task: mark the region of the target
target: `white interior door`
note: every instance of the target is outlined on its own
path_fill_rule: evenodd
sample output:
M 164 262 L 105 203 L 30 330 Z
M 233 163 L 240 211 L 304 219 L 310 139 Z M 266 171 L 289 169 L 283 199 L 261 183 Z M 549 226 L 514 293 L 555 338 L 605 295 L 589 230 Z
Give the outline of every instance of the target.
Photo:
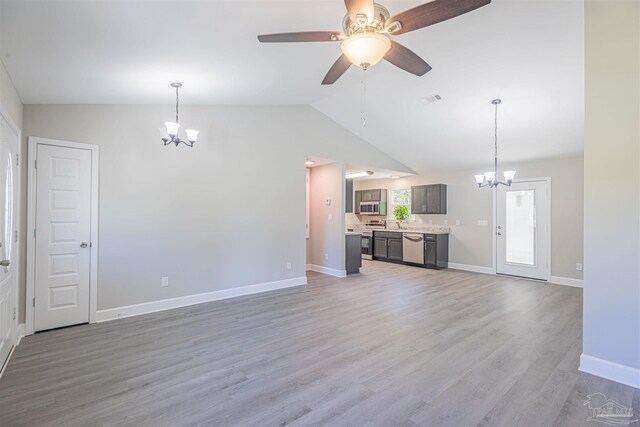
M 34 330 L 37 331 L 89 322 L 90 300 L 91 228 L 92 150 L 42 144 L 38 144 L 36 159 L 36 184 L 35 301 Z
M 523 181 L 513 182 L 510 187 L 500 186 L 497 191 L 496 240 L 497 254 L 497 273 L 544 280 L 549 280 L 549 267 L 548 263 L 549 253 L 549 184 L 547 180 L 537 181 Z
M 17 218 L 17 204 L 14 199 L 18 193 L 17 185 L 18 181 L 17 163 L 18 136 L 0 114 L 0 262 L 0 368 L 3 364 L 16 340 L 16 305 L 15 282 L 17 278 L 16 266 Z

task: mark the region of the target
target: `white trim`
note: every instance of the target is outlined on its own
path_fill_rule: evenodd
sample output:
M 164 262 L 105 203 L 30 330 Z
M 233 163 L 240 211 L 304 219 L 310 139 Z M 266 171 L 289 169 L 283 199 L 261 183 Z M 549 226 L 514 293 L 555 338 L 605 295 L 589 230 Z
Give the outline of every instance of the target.
M 13 306 L 9 308 L 13 310 L 18 308 L 20 291 L 19 286 L 19 279 L 21 268 L 21 246 L 22 236 L 20 236 L 22 211 L 21 213 L 22 199 L 22 165 L 25 159 L 23 159 L 16 165 L 15 176 L 15 185 L 17 190 L 14 196 L 14 201 L 16 208 L 15 230 L 18 232 L 19 239 L 15 244 L 15 263 L 16 267 L 13 273 L 13 288 L 12 292 L 13 296 Z M 22 132 L 4 106 L 0 102 L 0 114 L 5 120 L 16 135 L 17 141 L 16 154 L 20 157 L 22 153 Z M 11 330 L 12 340 L 16 346 L 21 337 L 18 321 L 18 315 L 12 321 Z M 8 362 L 10 354 L 7 359 Z
M 25 325 L 24 323 L 20 323 L 19 325 L 18 323 L 17 334 L 17 339 L 15 345 L 16 346 L 18 346 L 20 343 L 22 338 L 24 338 L 25 334 Z
M 448 269 L 453 269 L 472 272 L 495 275 L 494 267 L 489 267 L 470 265 L 454 263 L 448 262 Z
M 340 270 L 322 266 L 311 264 L 307 264 L 306 269 L 308 271 L 312 271 L 329 275 L 336 277 L 341 278 L 347 277 L 347 273 L 346 270 Z
M 568 278 L 564 277 L 556 276 L 551 276 L 550 281 L 551 283 L 556 284 L 570 286 L 574 287 L 583 288 L 583 280 L 581 279 Z
M 20 343 L 21 339 L 24 337 L 25 325 L 20 323 L 17 328 L 17 338 L 8 355 L 3 365 L 0 365 L 0 380 L 6 370 L 14 351 Z
M 94 324 L 97 320 L 97 291 L 99 238 L 98 236 L 99 200 L 99 146 L 94 144 L 81 143 L 29 136 L 28 141 L 28 191 L 27 226 L 26 230 L 27 236 L 27 265 L 25 313 L 26 327 L 25 334 L 30 335 L 34 333 L 34 321 L 35 311 L 31 302 L 35 293 L 35 238 L 32 231 L 35 227 L 36 219 L 36 175 L 35 162 L 38 144 L 50 145 L 71 148 L 90 150 L 92 162 L 91 209 L 91 228 L 90 283 L 90 293 L 89 322 Z
M 592 356 L 587 355 L 583 353 L 580 357 L 580 363 L 579 370 L 586 373 L 594 375 L 623 384 L 640 389 L 640 369 L 631 367 L 602 359 Z
M 101 322 L 162 311 L 182 307 L 253 294 L 293 287 L 307 285 L 307 280 L 305 276 L 253 285 L 252 285 L 216 291 L 173 298 L 125 306 L 97 311 L 97 322 Z

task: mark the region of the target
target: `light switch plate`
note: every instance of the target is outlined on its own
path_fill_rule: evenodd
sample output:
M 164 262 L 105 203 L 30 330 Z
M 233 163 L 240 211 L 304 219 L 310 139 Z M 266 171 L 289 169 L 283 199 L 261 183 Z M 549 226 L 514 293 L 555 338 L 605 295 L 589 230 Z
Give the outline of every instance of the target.
M 489 221 L 487 220 L 478 220 L 477 223 L 478 226 L 487 226 L 489 225 Z
M 169 278 L 165 276 L 161 278 L 161 286 L 164 287 L 168 287 L 169 285 Z
M 576 263 L 576 269 L 577 271 L 581 271 L 583 270 L 583 266 L 582 263 Z
M 446 225 L 444 226 L 448 225 L 448 220 L 445 219 L 443 222 L 443 225 Z
M 461 222 L 459 219 L 455 221 L 455 225 L 458 226 L 462 225 L 461 224 Z

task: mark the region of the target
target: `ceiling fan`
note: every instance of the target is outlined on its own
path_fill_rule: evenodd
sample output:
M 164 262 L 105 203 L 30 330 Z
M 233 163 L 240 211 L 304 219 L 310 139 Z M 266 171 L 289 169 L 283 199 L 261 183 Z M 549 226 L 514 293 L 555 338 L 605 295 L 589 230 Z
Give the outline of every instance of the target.
M 265 43 L 292 42 L 318 42 L 341 41 L 342 54 L 329 70 L 322 82 L 323 85 L 333 84 L 352 64 L 359 66 L 365 70 L 383 59 L 404 70 L 420 77 L 431 70 L 431 66 L 409 49 L 389 38 L 438 23 L 458 16 L 489 4 L 492 0 L 436 0 L 418 6 L 396 15 L 391 16 L 385 7 L 370 0 L 344 0 L 348 12 L 343 19 L 343 32 L 317 31 L 269 34 L 257 36 L 259 41 Z

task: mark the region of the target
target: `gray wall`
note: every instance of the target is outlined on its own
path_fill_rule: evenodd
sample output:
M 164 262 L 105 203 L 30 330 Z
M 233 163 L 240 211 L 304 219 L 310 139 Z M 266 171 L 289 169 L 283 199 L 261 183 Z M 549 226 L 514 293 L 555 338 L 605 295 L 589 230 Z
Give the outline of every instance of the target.
M 446 219 L 451 228 L 450 243 L 450 262 L 474 266 L 492 267 L 493 221 L 493 202 L 492 191 L 488 189 L 478 189 L 474 182 L 473 174 L 480 173 L 479 169 L 460 172 L 410 176 L 404 179 L 366 180 L 356 181 L 355 189 L 377 188 L 400 189 L 422 184 L 443 183 L 448 185 L 448 215 L 416 215 L 416 222 L 425 223 L 431 220 L 434 225 L 443 225 Z M 551 226 L 552 230 L 551 245 L 551 275 L 574 279 L 582 279 L 582 272 L 576 270 L 576 263 L 583 263 L 583 157 L 578 157 L 537 162 L 532 162 L 507 165 L 517 171 L 516 178 L 528 178 L 551 177 Z M 479 226 L 477 220 L 489 220 L 489 226 Z M 460 220 L 460 226 L 455 226 L 456 220 Z M 393 213 L 389 212 L 388 218 L 393 218 Z
M 305 155 L 313 155 L 342 162 L 357 161 L 390 169 L 407 170 L 402 165 L 382 153 L 312 108 L 304 106 L 274 107 L 222 107 L 188 106 L 180 108 L 183 126 L 201 130 L 200 141 L 195 148 L 162 146 L 157 128 L 165 121 L 172 119 L 173 106 L 45 106 L 27 105 L 24 111 L 24 135 L 100 144 L 100 184 L 98 309 L 103 309 L 187 295 L 305 276 Z M 169 276 L 170 287 L 160 287 L 160 276 Z M 292 262 L 292 270 L 286 270 L 286 262 Z
M 337 162 L 325 165 L 310 168 L 310 231 L 308 263 L 341 271 L 345 269 L 345 244 L 344 207 L 343 188 L 345 184 L 345 166 Z M 325 200 L 331 198 L 331 204 L 327 206 Z M 325 253 L 329 256 L 329 260 L 325 260 Z M 333 220 L 328 219 L 330 214 Z
M 637 1 L 589 1 L 585 5 L 586 85 L 585 170 L 585 258 L 583 354 L 631 368 L 636 370 L 636 384 L 640 384 L 640 301 L 640 51 L 640 7 Z

